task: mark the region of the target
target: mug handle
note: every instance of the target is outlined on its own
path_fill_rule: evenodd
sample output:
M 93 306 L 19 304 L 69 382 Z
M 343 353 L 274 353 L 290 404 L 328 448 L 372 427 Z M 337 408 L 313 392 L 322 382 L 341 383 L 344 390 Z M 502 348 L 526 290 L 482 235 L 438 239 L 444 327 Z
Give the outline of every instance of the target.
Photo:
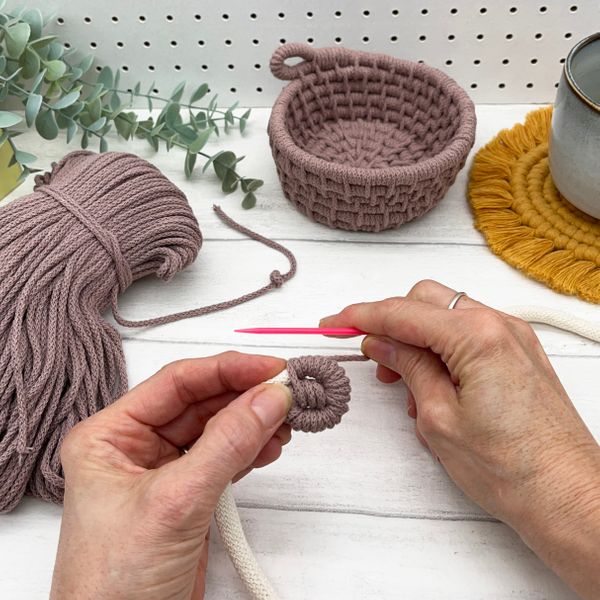
M 283 80 L 291 80 L 299 76 L 305 70 L 306 64 L 314 59 L 316 51 L 312 46 L 302 43 L 286 43 L 279 47 L 273 54 L 270 61 L 270 69 L 274 76 Z M 292 57 L 297 58 L 302 58 L 303 62 L 290 66 L 285 64 L 285 60 Z

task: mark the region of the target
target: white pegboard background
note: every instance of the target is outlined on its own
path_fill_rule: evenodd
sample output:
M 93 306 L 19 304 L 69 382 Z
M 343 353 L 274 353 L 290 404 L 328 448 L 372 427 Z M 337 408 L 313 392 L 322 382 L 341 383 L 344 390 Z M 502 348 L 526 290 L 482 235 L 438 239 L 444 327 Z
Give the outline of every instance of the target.
M 600 21 L 600 2 L 587 0 L 518 1 L 479 0 L 310 0 L 223 0 L 219 2 L 140 0 L 45 0 L 29 4 L 53 15 L 49 28 L 68 46 L 95 55 L 97 68 L 106 64 L 123 70 L 123 89 L 140 80 L 146 87 L 156 80 L 155 90 L 165 95 L 184 78 L 192 85 L 206 80 L 225 106 L 238 99 L 243 106 L 271 106 L 283 83 L 272 77 L 268 68 L 270 55 L 283 41 L 305 41 L 317 47 L 338 45 L 369 51 L 382 52 L 412 60 L 421 60 L 453 76 L 478 103 L 524 103 L 553 101 L 564 58 L 575 42 L 595 31 Z

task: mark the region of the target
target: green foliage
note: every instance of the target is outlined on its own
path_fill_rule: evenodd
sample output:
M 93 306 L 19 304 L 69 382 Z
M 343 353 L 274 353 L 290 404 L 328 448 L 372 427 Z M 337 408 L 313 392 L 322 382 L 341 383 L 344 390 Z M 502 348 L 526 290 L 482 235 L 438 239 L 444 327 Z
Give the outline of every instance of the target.
M 154 81 L 144 94 L 141 83 L 136 83 L 132 89 L 120 89 L 120 71 L 104 66 L 97 74 L 91 72 L 93 57 L 87 56 L 77 61 L 73 59 L 74 50 L 65 48 L 55 36 L 42 34 L 46 22 L 38 9 L 22 9 L 13 14 L 2 12 L 4 1 L 0 0 L 0 126 L 4 143 L 7 139 L 14 149 L 14 162 L 19 163 L 25 177 L 36 170 L 28 166 L 37 159 L 34 155 L 18 150 L 13 140 L 20 132 L 13 127 L 23 124 L 23 118 L 16 113 L 1 109 L 7 99 L 18 98 L 24 106 L 26 127 L 34 127 L 40 136 L 49 140 L 55 139 L 63 130 L 68 144 L 79 135 L 81 148 L 86 148 L 96 139 L 100 153 L 108 150 L 107 134 L 113 129 L 124 139 L 142 138 L 157 152 L 162 146 L 168 151 L 175 146 L 185 151 L 183 168 L 187 177 L 192 177 L 199 161 L 203 162 L 202 173 L 211 166 L 220 181 L 224 194 L 240 189 L 244 194 L 242 206 L 249 209 L 256 204 L 255 192 L 263 184 L 262 180 L 242 177 L 236 169 L 242 159 L 229 150 L 210 155 L 203 150 L 211 137 L 227 133 L 236 125 L 244 132 L 251 110 L 237 114 L 237 103 L 225 110 L 218 108 L 216 95 L 212 96 L 204 107 L 196 104 L 210 93 L 208 83 L 201 83 L 192 90 L 187 103 L 183 101 L 186 90 L 186 82 L 179 83 L 167 98 L 153 93 Z M 142 119 L 131 109 L 137 97 L 145 99 L 150 115 Z

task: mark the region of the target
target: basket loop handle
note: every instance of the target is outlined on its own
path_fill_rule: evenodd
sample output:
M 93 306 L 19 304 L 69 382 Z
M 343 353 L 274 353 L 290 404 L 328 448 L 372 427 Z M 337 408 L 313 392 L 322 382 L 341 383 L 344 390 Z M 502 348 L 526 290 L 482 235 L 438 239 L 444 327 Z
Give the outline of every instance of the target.
M 274 76 L 283 80 L 291 80 L 300 75 L 306 67 L 306 63 L 314 59 L 316 52 L 312 46 L 302 43 L 286 43 L 279 47 L 273 54 L 270 63 L 270 69 Z M 294 65 L 289 65 L 285 64 L 285 60 L 289 58 L 302 58 L 303 61 Z

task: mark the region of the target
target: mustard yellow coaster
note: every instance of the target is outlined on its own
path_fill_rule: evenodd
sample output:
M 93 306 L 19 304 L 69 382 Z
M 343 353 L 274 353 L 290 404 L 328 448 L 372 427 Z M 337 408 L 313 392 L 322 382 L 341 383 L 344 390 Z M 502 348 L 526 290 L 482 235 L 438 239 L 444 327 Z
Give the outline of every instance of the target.
M 504 260 L 527 275 L 546 284 L 554 290 L 579 297 L 590 302 L 600 303 L 600 221 L 581 212 L 560 195 L 551 178 L 548 162 L 548 143 L 552 111 L 550 106 L 528 113 L 524 123 L 502 131 L 476 154 L 470 174 L 469 199 L 474 214 L 476 226 L 484 235 L 492 251 Z

